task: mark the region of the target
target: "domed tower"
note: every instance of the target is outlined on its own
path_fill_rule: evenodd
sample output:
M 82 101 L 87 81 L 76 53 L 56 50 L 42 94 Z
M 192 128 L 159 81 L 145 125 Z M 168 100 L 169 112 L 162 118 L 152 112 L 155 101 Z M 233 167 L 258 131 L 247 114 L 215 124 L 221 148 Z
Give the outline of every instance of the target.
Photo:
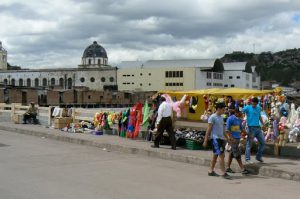
M 2 43 L 0 40 L 0 70 L 7 70 L 7 51 L 2 47 Z
M 82 62 L 80 66 L 79 64 L 79 67 L 86 68 L 100 68 L 108 65 L 108 60 L 106 50 L 100 45 L 95 41 L 93 43 L 85 49 L 82 58 Z

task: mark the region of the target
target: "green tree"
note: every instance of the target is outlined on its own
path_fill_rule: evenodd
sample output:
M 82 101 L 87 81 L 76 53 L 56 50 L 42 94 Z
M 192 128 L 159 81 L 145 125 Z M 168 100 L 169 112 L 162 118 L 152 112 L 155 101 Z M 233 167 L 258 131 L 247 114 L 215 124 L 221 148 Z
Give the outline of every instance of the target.
M 224 71 L 224 67 L 223 64 L 220 59 L 216 59 L 214 63 L 213 70 L 212 68 L 213 72 L 223 72 Z

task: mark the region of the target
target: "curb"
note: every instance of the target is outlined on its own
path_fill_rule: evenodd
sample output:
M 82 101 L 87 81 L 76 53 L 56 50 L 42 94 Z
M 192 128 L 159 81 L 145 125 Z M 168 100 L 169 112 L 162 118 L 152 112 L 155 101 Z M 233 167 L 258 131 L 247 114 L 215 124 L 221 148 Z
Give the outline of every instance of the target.
M 158 149 L 140 148 L 128 146 L 124 146 L 119 144 L 104 143 L 100 143 L 96 141 L 89 140 L 80 138 L 75 138 L 71 137 L 66 134 L 54 134 L 46 132 L 42 132 L 38 130 L 30 130 L 0 125 L 0 130 L 4 130 L 6 131 L 28 135 L 40 137 L 44 137 L 49 139 L 61 141 L 71 143 L 89 146 L 101 148 L 105 148 L 111 151 L 115 151 L 124 153 L 140 155 L 150 157 L 179 162 L 191 164 L 201 166 L 210 166 L 210 159 L 201 157 L 185 155 L 162 151 Z M 272 167 L 255 164 L 250 165 L 246 165 L 247 169 L 248 169 L 254 174 L 267 177 L 277 178 L 296 181 L 300 181 L 300 173 L 295 173 L 279 169 L 275 169 Z M 237 169 L 239 168 L 238 165 L 233 163 L 232 168 Z

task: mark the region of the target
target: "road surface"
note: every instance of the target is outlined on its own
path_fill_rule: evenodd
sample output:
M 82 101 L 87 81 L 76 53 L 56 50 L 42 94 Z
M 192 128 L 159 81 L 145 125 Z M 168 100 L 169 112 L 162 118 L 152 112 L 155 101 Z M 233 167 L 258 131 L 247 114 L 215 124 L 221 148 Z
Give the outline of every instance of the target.
M 102 149 L 63 142 L 9 132 L 0 131 L 0 199 L 93 199 L 97 198 L 110 199 L 154 199 L 175 198 L 197 199 L 208 198 L 229 199 L 236 198 L 251 199 L 278 198 L 293 199 L 299 197 L 299 182 L 256 176 L 249 176 L 245 177 L 239 174 L 235 175 L 233 180 L 226 180 L 219 177 L 207 177 L 207 168 L 188 164 L 122 153 L 112 152 Z

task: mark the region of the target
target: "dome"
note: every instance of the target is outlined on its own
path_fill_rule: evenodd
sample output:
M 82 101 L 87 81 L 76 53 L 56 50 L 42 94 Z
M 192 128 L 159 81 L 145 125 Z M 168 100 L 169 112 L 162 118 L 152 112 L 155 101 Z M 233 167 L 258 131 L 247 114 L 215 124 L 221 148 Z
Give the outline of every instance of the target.
M 83 54 L 83 57 L 81 58 L 96 57 L 107 58 L 107 54 L 105 49 L 95 41 L 94 41 L 92 45 L 88 46 L 85 50 Z

